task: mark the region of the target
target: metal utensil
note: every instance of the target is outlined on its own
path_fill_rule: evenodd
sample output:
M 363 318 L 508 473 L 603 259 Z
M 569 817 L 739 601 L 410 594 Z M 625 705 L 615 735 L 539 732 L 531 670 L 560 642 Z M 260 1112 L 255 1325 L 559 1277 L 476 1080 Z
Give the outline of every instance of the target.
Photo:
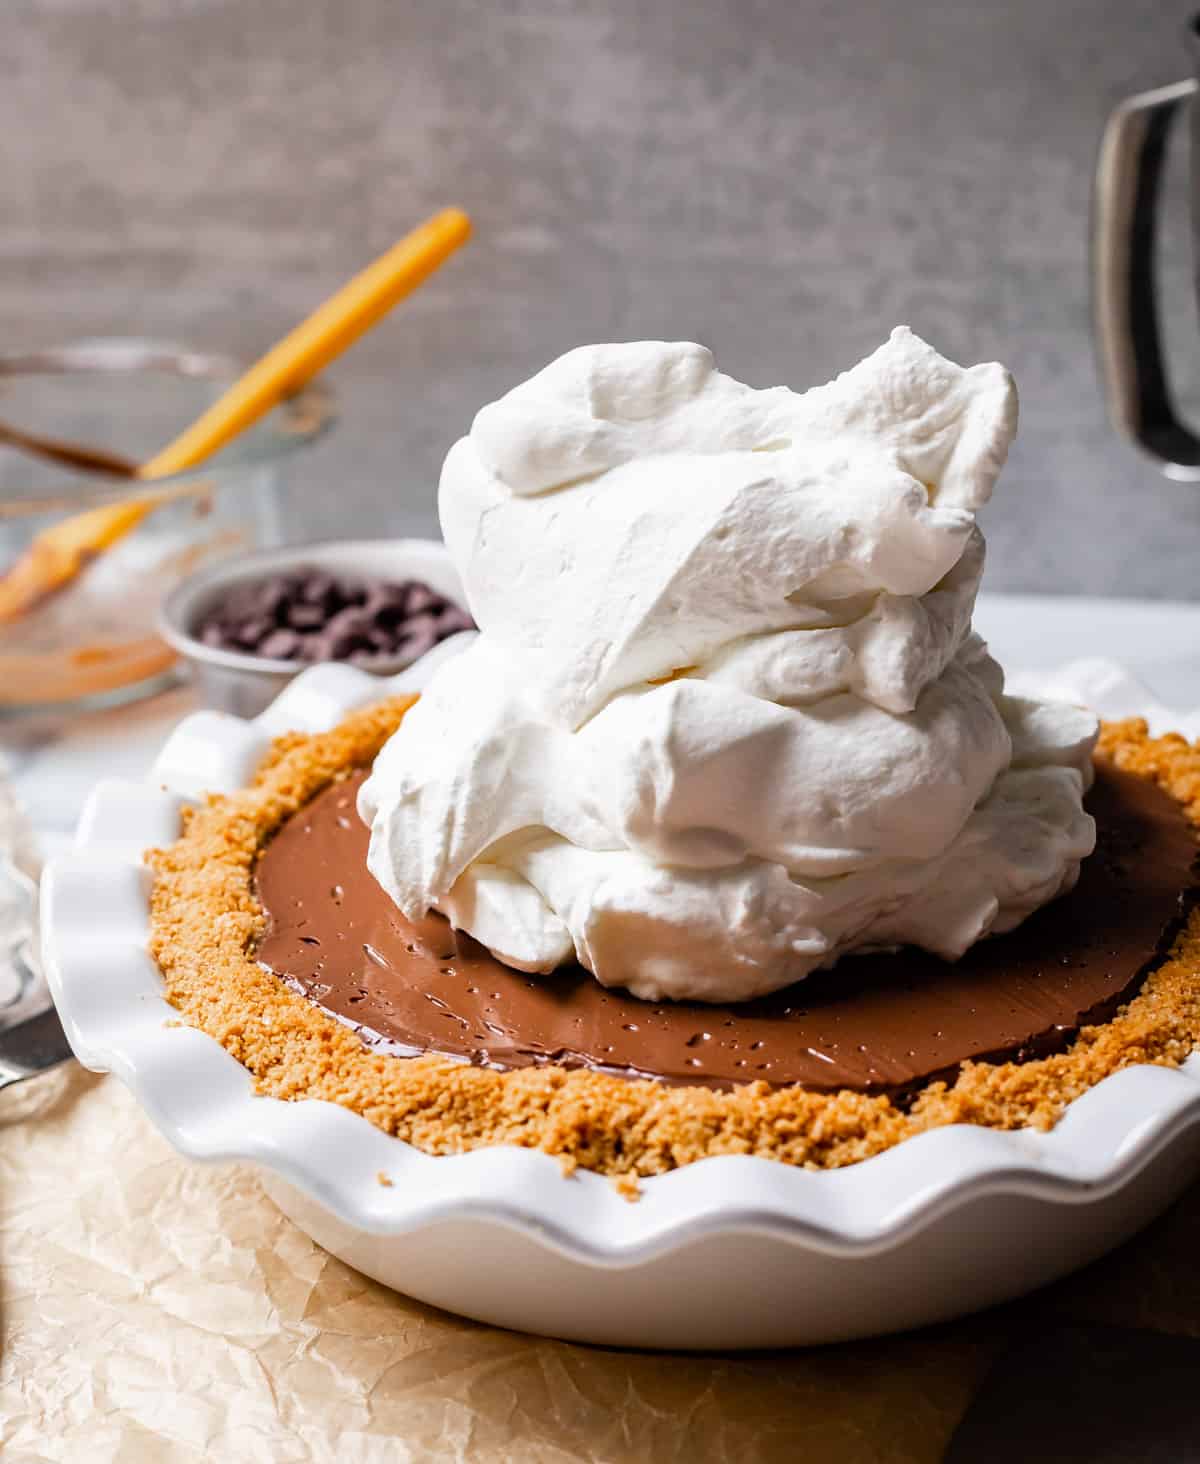
M 17 1025 L 0 1031 L 0 1089 L 39 1073 L 73 1056 L 56 1010 L 51 1007 Z
M 1165 311 L 1177 314 L 1174 302 L 1163 298 L 1158 281 L 1160 224 L 1159 201 L 1170 134 L 1177 119 L 1186 120 L 1192 151 L 1191 206 L 1193 274 L 1200 243 L 1200 17 L 1189 20 L 1186 36 L 1193 74 L 1184 80 L 1124 99 L 1111 114 L 1101 140 L 1094 181 L 1091 236 L 1093 321 L 1096 353 L 1111 420 L 1118 431 L 1157 462 L 1164 476 L 1179 482 L 1200 482 L 1200 434 L 1179 409 L 1163 324 Z
M 132 478 L 137 475 L 139 466 L 135 461 L 107 450 L 76 443 L 46 437 L 15 428 L 8 424 L 0 422 L 0 443 L 12 447 L 29 455 L 51 460 L 73 469 L 93 472 L 117 478 Z
M 0 775 L 0 1089 L 68 1059 L 72 1054 L 41 972 L 38 950 L 38 861 L 32 833 L 8 782 Z

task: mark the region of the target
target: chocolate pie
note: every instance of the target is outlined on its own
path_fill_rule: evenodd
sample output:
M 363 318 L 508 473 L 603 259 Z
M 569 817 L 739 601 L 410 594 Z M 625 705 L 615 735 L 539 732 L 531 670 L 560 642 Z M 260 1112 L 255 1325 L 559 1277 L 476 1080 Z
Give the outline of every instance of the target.
M 340 1103 L 429 1153 L 451 1153 L 499 1143 L 541 1148 L 562 1160 L 629 1180 L 718 1154 L 755 1154 L 810 1167 L 836 1167 L 861 1160 L 931 1127 L 964 1121 L 1001 1128 L 1051 1127 L 1072 1099 L 1120 1068 L 1137 1063 L 1177 1065 L 1200 1043 L 1200 920 L 1195 828 L 1200 825 L 1200 750 L 1176 736 L 1152 738 L 1141 721 L 1107 724 L 1102 732 L 1087 806 L 1097 823 L 1097 846 L 1074 889 L 1005 934 L 978 943 L 954 964 L 913 948 L 855 956 L 771 996 L 744 1003 L 649 1002 L 600 985 L 578 967 L 535 976 L 506 967 L 436 914 L 410 923 L 366 870 L 367 829 L 355 812 L 355 790 L 412 701 L 400 698 L 355 714 L 330 733 L 281 738 L 250 788 L 192 811 L 178 843 L 153 853 L 152 950 L 180 1017 L 217 1039 L 253 1074 L 259 1091 L 278 1098 L 317 1098 Z
M 656 1173 L 714 1154 L 757 1154 L 812 1168 L 851 1164 L 936 1125 L 1050 1126 L 1083 1090 L 1130 1062 L 1180 1063 L 1200 1037 L 1200 916 L 1193 911 L 1200 750 L 1131 722 L 1107 727 L 1094 758 L 1097 721 L 1081 708 L 1005 695 L 1003 672 L 971 625 L 986 549 L 977 524 L 1017 427 L 1016 386 L 998 362 L 961 368 L 901 326 L 865 361 L 813 391 L 757 390 L 717 371 L 711 352 L 691 342 L 630 342 L 577 348 L 481 411 L 447 456 L 438 489 L 442 528 L 481 633 L 431 675 L 416 711 L 396 700 L 351 718 L 331 733 L 282 741 L 249 790 L 196 812 L 177 846 L 154 856 L 153 943 L 172 1003 L 243 1062 L 266 1094 L 335 1100 L 431 1153 L 518 1143 L 624 1179 Z

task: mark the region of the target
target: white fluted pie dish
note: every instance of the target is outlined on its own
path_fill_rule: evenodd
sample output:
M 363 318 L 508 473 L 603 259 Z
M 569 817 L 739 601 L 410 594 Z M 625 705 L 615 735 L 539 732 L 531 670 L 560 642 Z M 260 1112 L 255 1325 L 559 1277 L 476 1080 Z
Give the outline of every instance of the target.
M 447 647 L 388 683 L 337 665 L 307 671 L 253 722 L 204 711 L 182 721 L 144 783 L 102 782 L 86 805 L 73 851 L 51 863 L 44 886 L 45 958 L 51 986 L 73 1048 L 86 1067 L 116 1073 L 180 1152 L 200 1160 L 253 1162 L 275 1203 L 323 1246 L 368 1275 L 420 1299 L 491 1323 L 583 1341 L 663 1348 L 744 1348 L 824 1342 L 922 1325 L 1010 1298 L 1091 1261 L 1154 1217 L 1191 1182 L 1200 1167 L 1200 1057 L 1175 1070 L 1145 1066 L 1126 1070 L 1090 1089 L 1049 1134 L 958 1126 L 928 1132 L 858 1166 L 811 1173 L 753 1157 L 711 1158 L 643 1183 L 640 1201 L 630 1204 L 604 1178 L 581 1171 L 566 1179 L 555 1160 L 535 1151 L 498 1147 L 446 1158 L 426 1155 L 339 1106 L 313 1101 L 286 1103 L 253 1094 L 248 1073 L 210 1037 L 177 1023 L 146 945 L 149 877 L 141 864 L 142 849 L 174 840 L 184 800 L 242 786 L 271 738 L 284 730 L 323 731 L 355 707 L 394 690 L 419 687 Z

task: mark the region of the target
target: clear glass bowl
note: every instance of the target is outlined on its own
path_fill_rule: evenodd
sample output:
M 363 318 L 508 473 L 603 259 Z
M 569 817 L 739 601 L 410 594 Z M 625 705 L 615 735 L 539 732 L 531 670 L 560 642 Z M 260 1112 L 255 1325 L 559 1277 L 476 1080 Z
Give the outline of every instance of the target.
M 0 714 L 79 702 L 122 699 L 156 689 L 170 676 L 175 653 L 155 633 L 160 601 L 187 573 L 224 555 L 283 542 L 282 490 L 285 461 L 291 454 L 312 444 L 335 420 L 331 394 L 321 383 L 313 383 L 285 402 L 197 471 L 145 484 L 73 471 L 0 444 L 0 576 L 15 562 L 39 532 L 68 516 L 100 505 L 150 496 L 158 505 L 63 589 L 0 628 Z M 145 341 L 104 339 L 33 353 L 0 353 L 0 422 L 30 433 L 114 452 L 144 462 L 200 414 L 242 370 L 234 359 Z

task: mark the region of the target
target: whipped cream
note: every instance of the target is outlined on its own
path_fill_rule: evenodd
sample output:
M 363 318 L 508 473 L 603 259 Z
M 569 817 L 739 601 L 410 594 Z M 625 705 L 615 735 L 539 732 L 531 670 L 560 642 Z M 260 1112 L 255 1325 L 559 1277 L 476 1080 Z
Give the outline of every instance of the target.
M 851 951 L 912 943 L 953 959 L 981 937 L 1006 930 L 1074 883 L 1095 834 L 1083 805 L 1096 719 L 1075 707 L 1006 697 L 1002 672 L 970 625 L 985 554 L 974 513 L 987 501 L 1017 426 L 1012 377 L 997 363 L 961 369 L 901 327 L 877 352 L 829 384 L 806 392 L 753 389 L 720 373 L 698 344 L 645 342 L 575 349 L 482 411 L 445 460 L 439 495 L 443 530 L 482 635 L 440 671 L 379 756 L 358 805 L 371 830 L 369 869 L 410 919 L 436 908 L 515 968 L 544 972 L 577 958 L 601 982 L 649 999 L 743 1000 L 783 987 Z

